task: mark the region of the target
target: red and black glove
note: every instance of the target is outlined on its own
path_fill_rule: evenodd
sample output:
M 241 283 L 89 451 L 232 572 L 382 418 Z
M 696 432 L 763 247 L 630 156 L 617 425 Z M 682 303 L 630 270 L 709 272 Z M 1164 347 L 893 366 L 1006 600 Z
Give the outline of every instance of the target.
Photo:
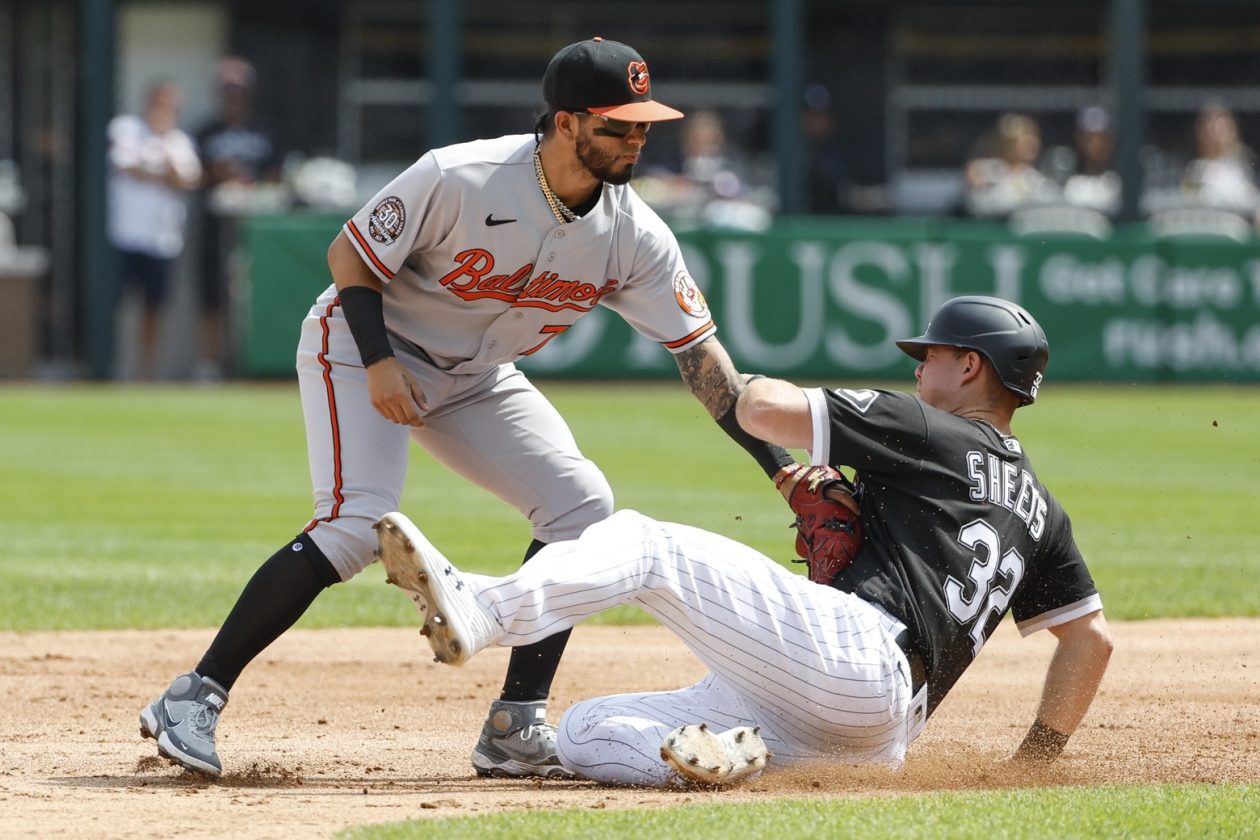
M 800 467 L 784 476 L 798 478 L 787 501 L 797 516 L 794 526 L 797 530 L 796 551 L 807 565 L 810 580 L 829 586 L 838 574 L 853 561 L 863 541 L 859 507 L 855 498 L 856 488 L 839 470 L 829 466 Z

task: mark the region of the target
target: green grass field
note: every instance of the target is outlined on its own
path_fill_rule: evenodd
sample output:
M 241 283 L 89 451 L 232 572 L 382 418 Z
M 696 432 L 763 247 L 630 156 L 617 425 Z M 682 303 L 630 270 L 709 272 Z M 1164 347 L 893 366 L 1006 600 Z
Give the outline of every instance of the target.
M 295 385 L 211 387 L 0 387 L 0 429 L 5 477 L 0 529 L 0 629 L 19 630 L 216 626 L 255 567 L 307 523 L 311 513 L 303 428 Z M 1080 387 L 1057 389 L 1041 402 L 1018 413 L 1016 426 L 1043 480 L 1065 502 L 1112 619 L 1260 614 L 1254 586 L 1260 566 L 1254 550 L 1260 536 L 1260 393 L 1257 389 Z M 778 559 L 792 555 L 786 508 L 749 458 L 713 426 L 699 405 L 677 385 L 547 385 L 543 388 L 569 420 L 585 452 L 606 471 L 622 507 L 702 526 L 742 540 Z M 455 560 L 476 571 L 503 572 L 516 566 L 529 532 L 520 515 L 414 450 L 403 509 Z M 382 575 L 376 567 L 321 599 L 303 621 L 305 627 L 409 623 L 411 607 L 381 586 Z M 615 622 L 635 619 L 630 611 L 611 616 Z
M 984 838 L 1028 838 L 1032 840 L 1094 840 L 1098 838 L 1159 838 L 1163 840 L 1201 840 L 1205 838 L 1253 838 L 1260 791 L 1256 786 L 1185 786 L 1078 788 L 1065 787 L 977 793 L 955 792 L 886 798 L 838 799 L 787 799 L 765 804 L 707 805 L 648 811 L 613 811 L 572 810 L 546 815 L 515 811 L 494 816 L 414 821 L 342 832 L 348 840 L 512 840 L 544 834 L 549 840 L 614 840 L 627 837 L 708 840 L 776 837 L 794 840 L 897 838 L 904 840 L 980 840 Z
M 294 384 L 211 387 L 0 386 L 0 444 L 5 477 L 0 515 L 0 630 L 27 630 L 194 627 L 217 626 L 254 568 L 303 526 L 311 515 L 304 437 Z M 1260 533 L 1260 391 L 1254 388 L 1058 387 L 1016 417 L 1016 428 L 1044 481 L 1067 506 L 1111 619 L 1260 615 L 1256 547 Z M 526 813 L 362 830 L 353 837 L 615 837 L 632 833 L 700 838 L 738 835 L 948 837 L 979 836 L 1252 837 L 1258 807 L 1256 786 L 1187 786 L 952 794 L 855 801 L 795 802 L 643 813 Z M 791 555 L 788 511 L 748 457 L 722 434 L 678 384 L 542 384 L 567 419 L 587 455 L 604 467 L 622 507 L 702 526 L 742 540 L 779 559 Z M 517 566 L 529 529 L 516 513 L 414 451 L 403 508 L 453 560 L 474 571 L 503 572 Z M 383 575 L 376 567 L 324 596 L 300 623 L 306 627 L 411 624 L 412 607 L 382 585 Z M 606 622 L 642 620 L 628 609 L 605 617 Z

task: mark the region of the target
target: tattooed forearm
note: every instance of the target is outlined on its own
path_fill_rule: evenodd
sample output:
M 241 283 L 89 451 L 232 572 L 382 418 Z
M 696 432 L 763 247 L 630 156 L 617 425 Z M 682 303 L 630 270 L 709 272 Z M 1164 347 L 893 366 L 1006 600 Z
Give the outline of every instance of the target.
M 682 379 L 693 394 L 705 407 L 713 419 L 721 418 L 733 405 L 742 387 L 742 380 L 725 350 L 716 338 L 709 338 L 692 348 L 675 355 Z
M 756 460 L 768 477 L 774 476 L 781 467 L 793 462 L 792 456 L 779 446 L 768 443 L 751 435 L 740 426 L 736 415 L 735 402 L 749 379 L 737 371 L 729 356 L 717 339 L 711 338 L 676 356 L 677 361 L 683 380 L 721 428 Z

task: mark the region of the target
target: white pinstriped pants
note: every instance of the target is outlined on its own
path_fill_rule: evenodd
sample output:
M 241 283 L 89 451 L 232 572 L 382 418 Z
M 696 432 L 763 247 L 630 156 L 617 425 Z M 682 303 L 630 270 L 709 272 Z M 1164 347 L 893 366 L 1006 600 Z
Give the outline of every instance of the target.
M 513 574 L 503 578 L 465 575 L 479 601 L 492 611 L 505 631 L 495 644 L 516 647 L 538 641 L 614 605 L 636 604 L 671 629 L 711 671 L 699 684 L 674 691 L 618 695 L 579 702 L 564 713 L 559 725 L 559 753 L 564 766 L 588 779 L 611 784 L 664 785 L 672 775 L 658 753 L 664 736 L 681 724 L 706 722 L 722 730 L 737 725 L 759 725 L 777 766 L 821 759 L 900 766 L 916 730 L 907 723 L 912 700 L 908 665 L 894 638 L 903 625 L 859 598 L 809 581 L 734 540 L 689 526 L 659 522 L 627 509 L 589 527 L 578 540 L 551 544 Z

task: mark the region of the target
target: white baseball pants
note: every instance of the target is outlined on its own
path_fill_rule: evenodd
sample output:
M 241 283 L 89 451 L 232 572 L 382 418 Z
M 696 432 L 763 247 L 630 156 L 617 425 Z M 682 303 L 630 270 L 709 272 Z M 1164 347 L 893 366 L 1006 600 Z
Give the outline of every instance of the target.
M 823 760 L 901 765 L 909 742 L 921 731 L 926 690 L 912 698 L 909 665 L 894 639 L 904 625 L 865 601 L 793 573 L 747 546 L 693 527 L 656 521 L 628 509 L 588 528 L 578 540 L 549 545 L 515 573 L 503 578 L 465 575 L 479 601 L 494 613 L 505 633 L 495 644 L 517 646 L 539 641 L 615 604 L 637 604 L 673 631 L 712 672 L 696 685 L 681 690 L 601 697 L 581 702 L 567 710 L 559 723 L 559 754 L 564 766 L 584 777 L 609 784 L 664 785 L 673 775 L 658 753 L 664 737 L 679 725 L 705 722 L 719 729 L 757 724 L 778 765 Z

